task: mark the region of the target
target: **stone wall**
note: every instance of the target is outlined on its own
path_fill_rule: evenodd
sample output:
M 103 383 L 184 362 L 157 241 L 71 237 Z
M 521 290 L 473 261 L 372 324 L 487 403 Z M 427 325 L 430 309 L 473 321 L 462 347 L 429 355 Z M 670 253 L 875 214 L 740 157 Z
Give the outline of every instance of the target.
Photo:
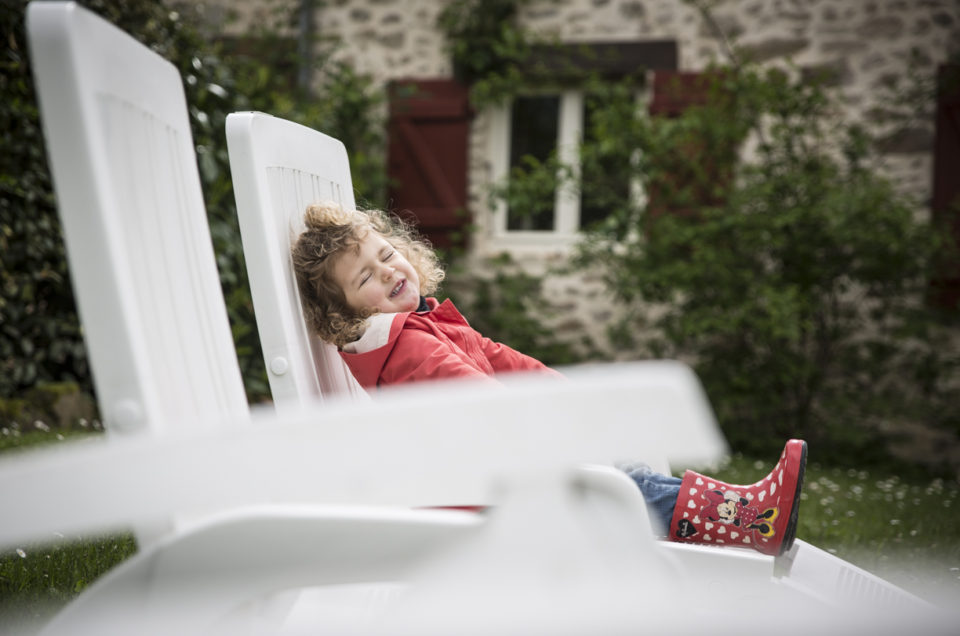
M 681 70 L 702 70 L 712 61 L 727 61 L 731 43 L 743 56 L 767 65 L 776 65 L 807 76 L 823 75 L 839 96 L 845 117 L 874 126 L 880 132 L 890 132 L 875 114 L 883 105 L 884 85 L 910 70 L 929 81 L 939 63 L 960 49 L 960 3 L 955 0 L 727 0 L 716 4 L 712 25 L 691 7 L 677 0 L 532 0 L 521 11 L 521 22 L 530 32 L 567 42 L 587 41 L 676 39 Z M 448 78 L 453 70 L 435 23 L 445 0 L 329 0 L 315 13 L 315 26 L 321 33 L 341 39 L 338 55 L 383 83 L 396 78 Z M 884 138 L 884 166 L 901 190 L 916 198 L 919 214 L 927 209 L 931 192 L 933 123 L 931 110 L 904 131 Z M 602 341 L 602 319 L 611 313 L 600 282 L 586 274 L 582 281 L 570 276 L 549 278 L 545 284 L 550 300 L 564 309 L 556 328 L 576 339 L 585 328 Z M 484 268 L 483 256 L 493 250 L 483 236 L 490 214 L 486 194 L 491 169 L 486 154 L 489 113 L 479 112 L 473 124 L 471 142 L 470 208 L 481 230 L 475 244 L 473 268 Z M 532 272 L 545 272 L 551 264 L 563 261 L 563 253 L 538 251 L 517 254 L 521 266 Z M 254 9 L 266 0 L 240 0 L 233 4 L 246 15 L 258 15 Z
M 262 28 L 282 28 L 290 25 L 290 21 L 284 18 L 299 8 L 299 0 L 206 0 L 202 2 L 193 2 L 189 0 L 164 0 L 172 9 L 181 9 L 192 15 L 198 15 L 212 34 L 223 36 L 244 36 Z M 294 31 L 290 27 L 289 34 L 294 37 Z
M 435 27 L 437 17 L 445 4 L 442 0 L 333 0 L 317 13 L 316 25 L 320 32 L 338 37 L 342 43 L 340 56 L 352 63 L 358 71 L 369 74 L 378 80 L 387 81 L 397 78 L 443 78 L 452 75 L 452 63 L 444 51 L 444 37 Z
M 960 4 L 953 0 L 728 0 L 715 6 L 713 25 L 691 7 L 676 0 L 542 0 L 528 3 L 521 11 L 521 22 L 530 32 L 567 42 L 615 40 L 675 39 L 678 44 L 680 70 L 700 70 L 713 61 L 726 61 L 733 44 L 740 55 L 767 65 L 777 65 L 808 76 L 823 75 L 838 94 L 846 117 L 882 128 L 874 113 L 881 105 L 884 84 L 912 69 L 929 78 L 952 49 L 960 49 Z M 383 81 L 401 77 L 449 77 L 452 68 L 435 25 L 443 0 L 335 0 L 318 13 L 317 25 L 324 33 L 338 35 L 344 43 L 340 53 L 358 68 Z M 612 315 L 606 295 L 596 276 L 549 276 L 544 285 L 548 299 L 562 309 L 555 327 L 575 341 L 586 330 L 602 344 L 604 319 Z M 928 204 L 931 187 L 933 124 L 929 116 L 884 141 L 885 167 L 902 191 L 914 196 L 922 212 Z M 483 236 L 490 213 L 485 199 L 491 169 L 486 156 L 488 114 L 480 112 L 474 123 L 471 140 L 470 208 L 482 231 L 476 240 L 472 268 L 484 268 L 484 256 L 495 250 Z M 535 273 L 546 272 L 550 266 L 563 261 L 563 252 L 520 251 L 513 254 L 522 268 Z

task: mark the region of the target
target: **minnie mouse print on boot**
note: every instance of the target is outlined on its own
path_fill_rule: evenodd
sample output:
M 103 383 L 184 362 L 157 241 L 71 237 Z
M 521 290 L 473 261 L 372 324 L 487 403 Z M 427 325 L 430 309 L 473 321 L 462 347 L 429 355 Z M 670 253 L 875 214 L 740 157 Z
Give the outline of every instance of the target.
M 731 485 L 689 470 L 683 476 L 670 527 L 669 538 L 676 541 L 752 548 L 765 554 L 777 556 L 789 550 L 795 538 L 801 491 L 806 462 L 807 446 L 803 440 L 789 440 L 776 466 L 765 478 L 752 485 Z

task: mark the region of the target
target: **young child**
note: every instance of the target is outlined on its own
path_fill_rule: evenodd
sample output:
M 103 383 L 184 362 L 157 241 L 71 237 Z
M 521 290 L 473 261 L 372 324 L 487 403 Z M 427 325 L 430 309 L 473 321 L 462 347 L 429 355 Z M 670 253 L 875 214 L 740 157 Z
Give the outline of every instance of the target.
M 559 373 L 530 357 L 492 341 L 472 329 L 450 300 L 440 303 L 430 296 L 445 276 L 433 251 L 404 224 L 380 211 L 345 210 L 335 204 L 310 205 L 305 214 L 306 230 L 299 235 L 292 249 L 293 263 L 307 323 L 321 339 L 335 344 L 359 383 L 366 388 L 422 380 L 470 377 L 496 382 L 495 375 L 519 371 L 537 372 L 561 377 Z M 638 485 L 653 516 L 672 540 L 748 547 L 776 556 L 788 550 L 794 541 L 806 456 L 806 442 L 790 439 L 771 474 L 753 485 L 730 485 L 689 470 L 680 478 L 659 474 L 644 465 L 623 468 Z

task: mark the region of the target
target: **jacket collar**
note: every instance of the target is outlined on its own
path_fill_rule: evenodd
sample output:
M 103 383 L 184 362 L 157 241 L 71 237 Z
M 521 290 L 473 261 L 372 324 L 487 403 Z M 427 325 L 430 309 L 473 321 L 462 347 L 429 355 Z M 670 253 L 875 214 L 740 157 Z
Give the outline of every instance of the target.
M 425 299 L 429 312 L 409 312 L 389 314 L 377 314 L 371 317 L 368 329 L 359 340 L 345 346 L 341 352 L 341 356 L 348 364 L 357 381 L 363 386 L 368 388 L 377 386 L 381 370 L 392 352 L 394 344 L 408 319 L 425 320 L 435 322 L 442 321 L 467 325 L 467 322 L 448 298 L 441 303 L 431 296 Z M 371 332 L 370 341 L 366 339 Z

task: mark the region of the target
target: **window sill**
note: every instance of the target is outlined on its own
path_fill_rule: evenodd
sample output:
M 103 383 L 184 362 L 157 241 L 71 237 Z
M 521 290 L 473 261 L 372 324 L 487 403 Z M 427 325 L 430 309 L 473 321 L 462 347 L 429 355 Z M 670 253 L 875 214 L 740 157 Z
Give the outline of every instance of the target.
M 516 232 L 501 233 L 488 237 L 481 251 L 483 256 L 493 256 L 506 252 L 513 256 L 540 256 L 553 255 L 566 257 L 572 254 L 576 245 L 583 237 L 579 234 L 564 234 L 547 231 L 514 231 Z

